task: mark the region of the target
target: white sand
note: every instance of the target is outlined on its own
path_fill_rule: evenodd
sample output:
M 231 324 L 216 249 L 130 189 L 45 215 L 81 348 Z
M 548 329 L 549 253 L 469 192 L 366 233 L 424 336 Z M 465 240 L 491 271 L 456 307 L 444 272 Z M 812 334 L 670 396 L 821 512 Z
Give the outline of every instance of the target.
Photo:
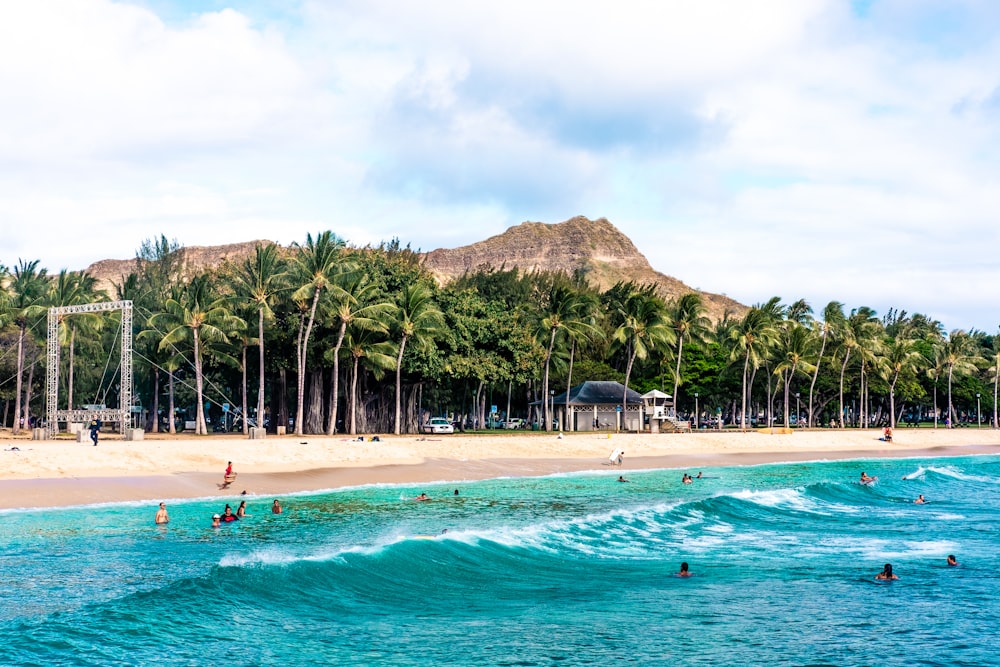
M 359 442 L 346 437 L 288 436 L 251 440 L 239 436 L 147 435 L 145 440 L 128 442 L 106 434 L 97 447 L 73 441 L 38 441 L 0 436 L 0 507 L 64 505 L 103 500 L 145 499 L 239 493 L 239 488 L 251 484 L 251 492 L 272 493 L 312 490 L 355 483 L 470 479 L 509 474 L 531 474 L 600 468 L 614 449 L 625 450 L 623 469 L 642 467 L 692 467 L 788 460 L 811 460 L 873 456 L 931 456 L 1000 452 L 1000 431 L 988 429 L 896 429 L 893 444 L 879 441 L 880 430 L 830 430 L 798 431 L 788 434 L 721 432 L 678 434 L 567 434 L 519 432 L 492 435 L 380 436 L 380 442 Z M 232 460 L 240 480 L 228 489 L 218 489 L 227 462 Z

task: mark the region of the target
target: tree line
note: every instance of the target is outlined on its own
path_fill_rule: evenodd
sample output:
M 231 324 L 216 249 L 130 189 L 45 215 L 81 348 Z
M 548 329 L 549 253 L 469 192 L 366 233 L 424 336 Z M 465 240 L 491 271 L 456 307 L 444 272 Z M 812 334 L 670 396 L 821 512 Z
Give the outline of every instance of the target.
M 248 257 L 194 273 L 185 263 L 183 247 L 163 236 L 145 241 L 137 251 L 134 270 L 114 283 L 114 294 L 98 291 L 93 275 L 63 270 L 53 276 L 35 260 L 0 268 L 0 398 L 4 399 L 3 424 L 18 432 L 44 413 L 45 319 L 49 308 L 114 299 L 134 302 L 134 394 L 147 431 L 174 430 L 191 420 L 200 435 L 219 428 L 284 427 L 297 434 L 413 433 L 429 415 L 445 415 L 468 429 L 487 425 L 494 405 L 503 416 L 524 415 L 545 430 L 571 426 L 554 423 L 552 397 L 585 380 L 615 380 L 641 393 L 656 388 L 672 394 L 678 413 L 702 426 L 749 428 L 758 425 L 859 427 L 928 421 L 948 427 L 984 422 L 996 427 L 1000 335 L 957 329 L 949 333 L 933 318 L 892 309 L 881 317 L 865 305 L 849 309 L 834 300 L 817 313 L 803 299 L 786 305 L 777 297 L 712 322 L 698 292 L 665 300 L 655 285 L 621 282 L 601 292 L 583 274 L 482 267 L 441 286 L 422 265 L 419 254 L 395 240 L 375 247 L 351 247 L 329 230 L 286 248 L 260 243 Z M 117 314 L 68 315 L 59 321 L 62 408 L 91 403 L 117 404 Z

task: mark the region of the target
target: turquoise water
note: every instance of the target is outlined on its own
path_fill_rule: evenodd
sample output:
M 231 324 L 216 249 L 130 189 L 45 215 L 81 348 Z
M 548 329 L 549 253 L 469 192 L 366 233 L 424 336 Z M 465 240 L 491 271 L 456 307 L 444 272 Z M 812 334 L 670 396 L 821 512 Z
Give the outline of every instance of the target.
M 272 516 L 269 497 L 249 498 L 249 517 L 234 525 L 212 530 L 209 517 L 225 505 L 217 499 L 169 502 L 170 527 L 153 526 L 154 503 L 1 512 L 0 664 L 5 665 L 721 665 L 787 664 L 882 665 L 984 665 L 1000 663 L 998 571 L 1000 456 L 938 459 L 849 461 L 703 469 L 708 478 L 682 486 L 680 471 L 625 472 L 631 483 L 618 483 L 614 472 L 462 483 L 367 487 L 283 498 L 286 513 Z M 886 585 L 872 580 L 887 561 L 901 579 Z M 880 478 L 873 487 L 857 484 L 861 469 Z M 682 560 L 690 563 L 691 578 L 674 577 Z M 410 500 L 424 490 L 434 499 L 428 503 Z M 955 569 L 944 564 L 950 552 L 962 563 Z M 930 503 L 913 504 L 919 493 Z

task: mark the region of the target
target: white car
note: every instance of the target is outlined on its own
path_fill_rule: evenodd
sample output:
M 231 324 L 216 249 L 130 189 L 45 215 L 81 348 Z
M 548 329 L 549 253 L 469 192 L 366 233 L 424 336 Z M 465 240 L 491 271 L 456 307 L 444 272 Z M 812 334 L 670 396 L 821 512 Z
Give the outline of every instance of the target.
M 422 432 L 429 434 L 451 434 L 455 431 L 450 421 L 444 418 L 432 418 L 422 426 Z

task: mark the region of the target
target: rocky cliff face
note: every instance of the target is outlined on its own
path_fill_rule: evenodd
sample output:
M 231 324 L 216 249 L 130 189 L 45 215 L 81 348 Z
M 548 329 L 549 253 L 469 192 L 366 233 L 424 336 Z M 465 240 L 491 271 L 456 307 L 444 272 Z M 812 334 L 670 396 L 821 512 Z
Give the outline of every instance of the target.
M 656 283 L 665 298 L 670 299 L 695 290 L 677 279 L 654 270 L 632 242 L 606 219 L 590 220 L 584 217 L 576 217 L 561 223 L 553 224 L 525 222 L 491 238 L 460 248 L 435 250 L 424 255 L 424 264 L 442 283 L 475 270 L 487 268 L 517 268 L 523 271 L 557 270 L 570 273 L 581 269 L 590 282 L 603 291 L 620 281 L 633 281 L 643 284 Z M 721 319 L 726 312 L 741 314 L 747 307 L 723 295 L 701 292 L 706 306 L 712 320 Z
M 501 234 L 473 244 L 453 249 L 438 249 L 423 255 L 424 264 L 442 284 L 474 270 L 489 268 L 517 268 L 522 271 L 553 270 L 571 273 L 581 269 L 590 282 L 603 290 L 622 280 L 657 284 L 663 297 L 669 299 L 694 290 L 677 279 L 654 270 L 632 242 L 606 219 L 590 220 L 584 217 L 576 217 L 561 223 L 526 222 L 511 228 Z M 251 255 L 257 245 L 269 241 L 251 241 L 211 247 L 190 246 L 182 248 L 184 273 L 188 275 L 204 269 L 217 267 L 226 261 L 238 261 Z M 113 298 L 117 284 L 136 268 L 136 260 L 109 260 L 93 263 L 87 270 Z M 745 310 L 744 306 L 722 295 L 702 292 L 710 317 L 717 321 L 728 311 L 738 315 Z
M 257 240 L 216 246 L 188 246 L 181 248 L 182 275 L 189 276 L 205 269 L 216 268 L 226 261 L 239 261 L 252 255 L 257 245 L 274 243 L 270 241 Z M 137 270 L 137 260 L 133 258 L 125 260 L 109 259 L 99 261 L 89 266 L 86 271 L 97 279 L 97 288 L 106 291 L 110 298 L 115 298 L 116 286 L 121 284 L 128 275 Z

